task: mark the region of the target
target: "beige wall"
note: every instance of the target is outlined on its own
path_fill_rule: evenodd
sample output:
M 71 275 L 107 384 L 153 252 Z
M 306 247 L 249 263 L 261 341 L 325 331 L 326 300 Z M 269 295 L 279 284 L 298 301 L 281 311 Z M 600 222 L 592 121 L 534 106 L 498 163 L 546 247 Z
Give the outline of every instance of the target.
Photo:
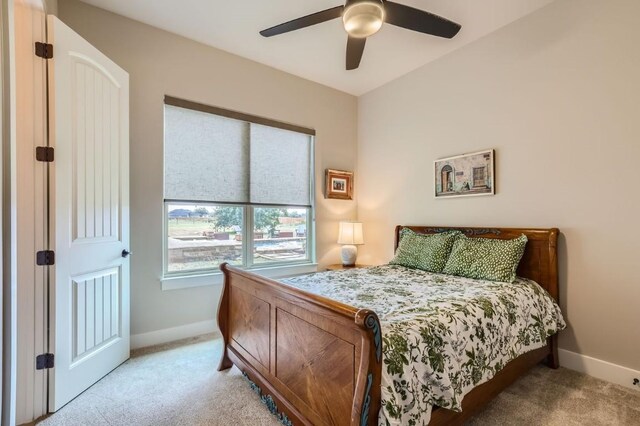
M 362 262 L 384 262 L 392 256 L 392 232 L 395 224 L 479 225 L 490 226 L 557 227 L 561 228 L 560 259 L 562 306 L 570 326 L 562 335 L 560 347 L 635 369 L 640 370 L 640 278 L 637 267 L 640 253 L 640 81 L 640 28 L 637 24 L 640 8 L 638 0 L 559 0 L 545 8 L 431 64 L 359 98 L 358 195 L 358 216 L 365 224 L 366 244 L 362 249 Z M 497 196 L 437 200 L 433 199 L 433 159 L 488 148 L 496 148 Z
M 355 218 L 355 202 L 324 199 L 322 195 L 323 169 L 330 167 L 352 170 L 356 165 L 357 98 L 210 47 L 171 34 L 73 0 L 59 0 L 58 17 L 130 73 L 131 123 L 131 177 L 132 303 L 131 333 L 137 334 L 214 319 L 221 286 L 162 291 L 159 280 L 162 272 L 163 130 L 163 98 L 165 94 L 291 123 L 316 129 L 316 166 L 317 246 L 318 260 L 321 264 L 334 263 L 339 260 L 339 248 L 336 243 L 338 220 Z
M 44 2 L 47 14 L 50 14 L 57 15 L 58 11 L 58 0 L 45 0 Z
M 207 287 L 165 292 L 160 290 L 162 212 L 162 97 L 166 94 L 316 128 L 318 259 L 325 264 L 339 260 L 335 241 L 338 220 L 355 216 L 355 203 L 322 199 L 322 170 L 327 167 L 354 169 L 357 160 L 358 217 L 365 222 L 366 245 L 361 248 L 361 263 L 385 262 L 392 256 L 392 231 L 395 224 L 419 224 L 559 227 L 562 306 L 570 325 L 560 340 L 563 348 L 640 370 L 639 281 L 633 266 L 640 251 L 640 228 L 635 224 L 640 214 L 640 169 L 636 164 L 640 155 L 640 49 L 640 30 L 634 22 L 640 11 L 638 1 L 561 0 L 466 47 L 361 97 L 356 106 L 356 98 L 72 0 L 59 0 L 59 17 L 131 73 L 132 260 L 132 334 L 137 334 L 214 318 L 219 288 Z M 433 159 L 495 147 L 497 196 L 435 200 L 433 196 Z

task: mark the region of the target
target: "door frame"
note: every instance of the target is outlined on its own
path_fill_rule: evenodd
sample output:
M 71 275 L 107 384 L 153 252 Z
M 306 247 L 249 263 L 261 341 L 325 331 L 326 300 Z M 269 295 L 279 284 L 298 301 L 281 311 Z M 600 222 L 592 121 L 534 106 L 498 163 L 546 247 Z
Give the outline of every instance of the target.
M 46 60 L 34 55 L 35 41 L 46 42 L 46 5 L 44 0 L 5 0 L 2 5 L 7 14 L 6 40 L 2 46 L 7 46 L 9 56 L 5 68 L 8 81 L 9 111 L 5 111 L 5 117 L 9 116 L 10 135 L 4 163 L 4 224 L 5 246 L 4 295 L 3 424 L 19 424 L 31 421 L 47 413 L 47 371 L 35 369 L 35 356 L 48 351 L 48 311 L 47 296 L 48 290 L 47 267 L 35 265 L 35 252 L 49 248 L 46 209 L 48 192 L 47 164 L 35 160 L 35 146 L 48 146 L 46 84 Z
M 4 389 L 11 389 L 10 382 L 6 383 L 4 379 L 10 376 L 5 373 L 5 360 L 10 359 L 5 356 L 4 349 L 12 346 L 5 344 L 4 321 L 5 308 L 4 303 L 5 299 L 4 294 L 10 287 L 10 280 L 5 279 L 4 271 L 10 271 L 10 264 L 4 254 L 8 250 L 4 247 L 9 240 L 4 238 L 8 227 L 5 223 L 7 216 L 5 209 L 10 205 L 5 200 L 5 184 L 10 181 L 3 176 L 6 168 L 4 163 L 9 153 L 11 133 L 8 126 L 10 122 L 9 115 L 10 108 L 9 93 L 10 82 L 8 76 L 8 67 L 9 61 L 8 48 L 9 24 L 7 3 L 3 1 L 0 5 L 0 124 L 0 240 L 0 282 L 2 282 L 2 290 L 0 292 L 0 391 L 3 395 L 0 405 L 0 423 L 8 424 L 11 419 L 5 419 L 5 414 L 10 413 L 13 397 L 10 393 L 6 393 Z

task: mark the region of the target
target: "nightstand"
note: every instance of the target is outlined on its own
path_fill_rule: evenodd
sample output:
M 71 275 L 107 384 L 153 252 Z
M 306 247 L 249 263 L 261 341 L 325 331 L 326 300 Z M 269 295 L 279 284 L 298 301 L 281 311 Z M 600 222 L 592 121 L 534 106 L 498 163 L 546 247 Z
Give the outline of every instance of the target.
M 367 265 L 357 264 L 353 266 L 345 266 L 341 264 L 333 264 L 326 267 L 325 270 L 328 271 L 346 270 L 351 269 L 363 268 L 371 266 L 372 265 Z

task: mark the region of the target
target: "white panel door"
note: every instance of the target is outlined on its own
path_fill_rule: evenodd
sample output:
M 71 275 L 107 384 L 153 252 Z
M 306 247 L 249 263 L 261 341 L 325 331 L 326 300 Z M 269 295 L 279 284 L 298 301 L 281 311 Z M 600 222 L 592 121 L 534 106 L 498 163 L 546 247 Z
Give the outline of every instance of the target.
M 49 405 L 50 411 L 56 411 L 91 385 L 129 358 L 130 345 L 129 328 L 129 257 L 125 257 L 129 248 L 129 97 L 128 74 L 54 16 L 48 16 L 49 43 L 53 44 L 54 56 L 49 65 L 50 126 L 55 151 L 52 211 L 53 233 L 55 244 L 55 277 L 52 294 L 52 335 L 56 367 L 51 370 Z

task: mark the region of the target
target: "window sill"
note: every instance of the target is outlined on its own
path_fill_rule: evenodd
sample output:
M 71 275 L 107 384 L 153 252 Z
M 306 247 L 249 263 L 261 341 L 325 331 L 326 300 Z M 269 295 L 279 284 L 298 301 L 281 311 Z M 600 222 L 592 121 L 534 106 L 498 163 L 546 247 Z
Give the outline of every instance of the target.
M 163 291 L 184 289 L 186 288 L 210 286 L 219 286 L 223 284 L 223 274 L 220 272 L 213 272 L 204 274 L 161 278 L 161 286 Z M 297 264 L 255 268 L 246 270 L 262 276 L 270 278 L 279 278 L 315 272 L 317 271 L 317 263 L 306 263 L 302 264 Z

